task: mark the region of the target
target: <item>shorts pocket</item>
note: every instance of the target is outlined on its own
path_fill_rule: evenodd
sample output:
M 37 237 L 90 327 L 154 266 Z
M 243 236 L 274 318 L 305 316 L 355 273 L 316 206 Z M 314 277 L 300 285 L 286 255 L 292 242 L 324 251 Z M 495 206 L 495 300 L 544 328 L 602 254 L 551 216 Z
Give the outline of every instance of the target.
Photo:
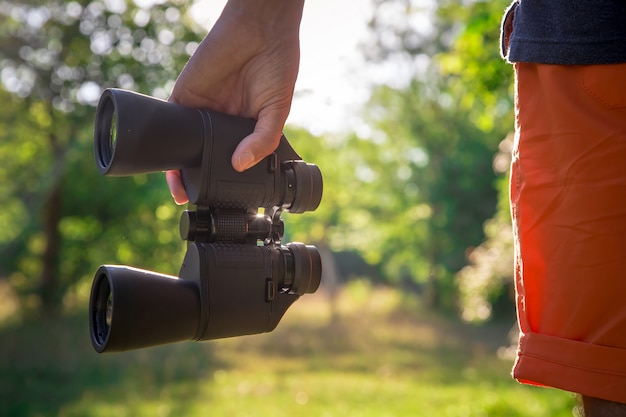
M 583 87 L 587 93 L 600 103 L 609 108 L 626 108 L 626 64 L 607 64 L 605 65 L 592 65 L 583 67 Z

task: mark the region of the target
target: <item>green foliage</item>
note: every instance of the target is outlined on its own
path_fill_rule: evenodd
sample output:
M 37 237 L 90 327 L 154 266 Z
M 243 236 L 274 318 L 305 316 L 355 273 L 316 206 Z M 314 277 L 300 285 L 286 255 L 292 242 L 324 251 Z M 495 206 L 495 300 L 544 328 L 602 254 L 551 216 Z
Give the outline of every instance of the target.
M 461 0 L 450 0 L 440 7 L 443 18 L 463 23 L 449 50 L 444 51 L 436 56 L 437 63 L 448 87 L 447 95 L 454 98 L 467 117 L 486 133 L 501 135 L 492 139 L 492 144 L 504 138 L 505 133 L 513 129 L 513 70 L 500 56 L 499 33 L 503 10 L 509 4 L 509 0 L 489 1 L 476 1 L 466 5 Z
M 2 83 L 7 90 L 20 97 L 39 98 L 68 113 L 84 115 L 91 110 L 80 105 L 96 103 L 99 89 L 113 86 L 137 90 L 163 97 L 197 42 L 199 29 L 184 12 L 191 2 L 187 0 L 143 2 L 141 6 L 133 2 L 117 1 L 82 0 L 69 2 L 57 0 L 44 2 L 33 0 L 16 2 L 3 0 L 0 9 L 3 45 L 1 66 L 3 71 Z
M 179 209 L 172 204 L 161 174 L 142 175 L 131 178 L 101 178 L 94 169 L 91 146 L 94 103 L 103 87 L 118 86 L 164 97 L 199 38 L 198 28 L 185 12 L 190 1 L 140 2 L 86 0 L 45 2 L 4 0 L 0 2 L 0 38 L 5 46 L 0 53 L 0 178 L 6 186 L 0 190 L 4 210 L 0 215 L 0 278 L 8 278 L 27 306 L 70 304 L 86 292 L 88 279 L 99 263 L 127 263 L 176 275 L 184 247 L 176 234 Z M 337 251 L 357 251 L 364 260 L 381 271 L 388 282 L 401 283 L 423 292 L 432 304 L 453 309 L 458 297 L 456 273 L 466 265 L 468 253 L 483 240 L 483 223 L 496 211 L 496 177 L 490 166 L 499 141 L 511 127 L 511 69 L 498 57 L 498 25 L 504 2 L 465 2 L 451 0 L 427 6 L 406 0 L 375 2 L 380 9 L 371 25 L 376 47 L 370 48 L 370 57 L 389 60 L 404 59 L 414 63 L 415 76 L 400 88 L 382 86 L 375 91 L 367 111 L 373 130 L 365 137 L 316 137 L 292 126 L 286 134 L 303 157 L 320 165 L 326 182 L 321 208 L 304 216 L 286 215 L 288 239 L 328 246 Z
M 437 61 L 443 73 L 447 74 L 451 82 L 451 89 L 457 97 L 461 97 L 460 106 L 491 139 L 493 144 L 498 144 L 498 149 L 494 149 L 494 169 L 498 176 L 496 183 L 498 198 L 495 214 L 484 224 L 485 241 L 468 253 L 468 265 L 455 277 L 460 293 L 460 305 L 463 318 L 473 321 L 481 321 L 491 318 L 494 311 L 494 304 L 505 305 L 504 313 L 508 315 L 512 299 L 513 249 L 508 196 L 508 173 L 510 158 L 513 124 L 513 70 L 499 55 L 499 26 L 502 16 L 502 10 L 508 5 L 508 1 L 484 2 L 473 2 L 470 7 L 461 8 L 453 7 L 457 0 L 453 0 L 445 12 L 467 23 L 456 39 L 450 51 L 439 55 Z
M 468 253 L 483 240 L 483 223 L 495 213 L 497 199 L 496 176 L 492 168 L 492 161 L 500 141 L 512 127 L 511 69 L 499 56 L 498 42 L 500 18 L 505 2 L 464 2 L 453 0 L 437 3 L 437 7 L 430 9 L 411 1 L 398 0 L 393 2 L 376 2 L 378 9 L 372 25 L 375 31 L 376 59 L 393 59 L 411 63 L 416 72 L 406 87 L 380 86 L 371 99 L 368 114 L 377 131 L 376 142 L 381 148 L 377 161 L 370 161 L 381 180 L 375 187 L 391 191 L 382 205 L 390 210 L 379 218 L 394 218 L 385 228 L 389 232 L 380 252 L 388 274 L 397 277 L 408 276 L 411 280 L 425 284 L 426 294 L 434 305 L 453 307 L 457 300 L 457 284 L 454 276 L 466 263 Z M 431 19 L 426 23 L 419 19 L 425 15 Z M 395 171 L 403 174 L 395 178 L 390 173 Z
M 421 291 L 433 306 L 454 309 L 458 306 L 467 314 L 469 298 L 491 301 L 503 292 L 503 286 L 510 274 L 501 274 L 480 291 L 468 283 L 473 281 L 455 276 L 467 265 L 469 254 L 488 236 L 507 236 L 508 200 L 502 171 L 494 172 L 493 165 L 500 141 L 512 128 L 511 68 L 499 57 L 498 42 L 499 23 L 504 3 L 447 1 L 430 10 L 411 1 L 398 0 L 391 2 L 376 2 L 378 9 L 372 22 L 374 46 L 368 49 L 370 57 L 380 60 L 415 60 L 418 70 L 406 86 L 395 88 L 382 85 L 375 90 L 366 111 L 373 132 L 367 137 L 315 137 L 294 128 L 287 132 L 289 139 L 305 158 L 316 162 L 324 173 L 325 189 L 321 207 L 314 213 L 302 217 L 290 216 L 286 222 L 292 237 L 298 240 L 326 243 L 335 250 L 357 250 L 369 264 L 378 265 L 389 282 L 406 284 Z M 426 14 L 432 17 L 430 33 L 413 24 Z M 503 255 L 511 247 L 499 240 L 492 243 Z M 477 251 L 470 261 L 475 262 L 481 258 Z M 424 66 L 424 54 L 431 55 Z M 500 257 L 502 266 L 509 257 Z M 495 215 L 497 220 L 486 220 Z
M 55 310 L 74 293 L 84 291 L 82 279 L 89 276 L 100 263 L 132 263 L 176 274 L 179 263 L 182 243 L 177 236 L 176 208 L 171 201 L 162 174 L 121 179 L 103 179 L 97 173 L 93 159 L 92 145 L 94 106 L 103 88 L 115 86 L 132 89 L 164 97 L 199 39 L 198 28 L 184 12 L 191 1 L 141 2 L 85 0 L 69 1 L 4 1 L 0 1 L 0 75 L 0 180 L 6 185 L 0 192 L 5 209 L 0 216 L 3 228 L 0 232 L 0 278 L 8 278 L 22 297 L 23 306 Z
M 512 269 L 514 252 L 509 207 L 509 175 L 501 175 L 497 180 L 499 198 L 497 212 L 484 224 L 485 240 L 468 255 L 469 263 L 456 276 L 460 293 L 462 316 L 466 321 L 481 322 L 489 319 L 500 311 L 494 311 L 494 305 L 505 304 L 512 299 L 513 287 Z M 501 174 L 507 173 L 510 162 L 512 145 L 512 134 L 500 143 L 499 150 L 494 162 L 494 168 Z
M 491 165 L 494 148 L 487 135 L 470 120 L 453 103 L 443 104 L 437 100 L 438 95 L 431 98 L 428 90 L 434 85 L 413 81 L 407 90 L 399 91 L 383 88 L 374 99 L 371 112 L 378 116 L 376 123 L 387 138 L 384 143 L 385 151 L 394 155 L 393 164 L 397 167 L 407 167 L 405 177 L 394 180 L 397 212 L 404 212 L 404 216 L 395 219 L 395 235 L 388 240 L 385 250 L 386 258 L 402 266 L 413 280 L 427 284 L 426 290 L 433 304 L 454 306 L 455 298 L 452 282 L 453 276 L 464 264 L 467 249 L 480 243 L 482 239 L 482 223 L 494 213 L 496 194 L 493 186 L 495 178 Z

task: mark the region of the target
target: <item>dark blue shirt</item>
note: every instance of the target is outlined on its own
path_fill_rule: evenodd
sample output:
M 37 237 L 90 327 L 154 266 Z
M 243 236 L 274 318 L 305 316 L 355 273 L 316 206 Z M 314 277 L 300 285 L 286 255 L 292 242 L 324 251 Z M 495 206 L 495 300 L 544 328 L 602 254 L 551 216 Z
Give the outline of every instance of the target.
M 512 17 L 513 28 L 508 37 L 508 49 L 503 45 L 503 54 L 510 62 L 529 62 L 547 64 L 577 64 L 581 65 L 619 63 L 626 62 L 626 0 L 515 0 L 508 10 L 503 23 L 503 40 L 507 38 L 506 27 L 506 17 Z

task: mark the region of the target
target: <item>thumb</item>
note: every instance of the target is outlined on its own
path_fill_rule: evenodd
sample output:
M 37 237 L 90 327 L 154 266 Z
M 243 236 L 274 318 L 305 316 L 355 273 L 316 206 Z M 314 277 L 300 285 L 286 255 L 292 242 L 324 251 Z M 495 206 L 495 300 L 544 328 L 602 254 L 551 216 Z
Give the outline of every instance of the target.
M 234 152 L 231 159 L 232 166 L 236 171 L 241 172 L 255 165 L 268 155 L 275 151 L 279 144 L 282 133 L 282 128 L 286 119 L 280 116 L 272 118 L 268 115 L 264 117 L 259 117 L 253 132 L 242 140 L 237 147 Z

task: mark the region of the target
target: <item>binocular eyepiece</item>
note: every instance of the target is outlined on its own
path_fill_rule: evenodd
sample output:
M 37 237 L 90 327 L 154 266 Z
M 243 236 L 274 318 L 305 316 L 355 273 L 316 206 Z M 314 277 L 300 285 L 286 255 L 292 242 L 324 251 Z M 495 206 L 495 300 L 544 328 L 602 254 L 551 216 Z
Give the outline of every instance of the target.
M 230 158 L 239 142 L 253 131 L 256 121 L 201 109 L 193 109 L 125 90 L 109 89 L 102 94 L 97 110 L 94 134 L 94 151 L 97 168 L 103 175 L 122 176 L 168 170 L 179 170 L 190 201 L 189 209 L 182 214 L 180 225 L 181 238 L 187 241 L 187 251 L 177 277 L 125 266 L 103 265 L 96 271 L 90 296 L 89 319 L 92 344 L 97 352 L 121 351 L 187 340 L 205 340 L 273 331 L 291 304 L 302 295 L 316 292 L 321 280 L 321 259 L 316 247 L 299 243 L 281 244 L 284 228 L 281 214 L 283 210 L 298 213 L 315 210 L 322 199 L 322 177 L 318 166 L 302 161 L 283 135 L 275 152 L 245 172 L 237 172 L 231 167 Z

